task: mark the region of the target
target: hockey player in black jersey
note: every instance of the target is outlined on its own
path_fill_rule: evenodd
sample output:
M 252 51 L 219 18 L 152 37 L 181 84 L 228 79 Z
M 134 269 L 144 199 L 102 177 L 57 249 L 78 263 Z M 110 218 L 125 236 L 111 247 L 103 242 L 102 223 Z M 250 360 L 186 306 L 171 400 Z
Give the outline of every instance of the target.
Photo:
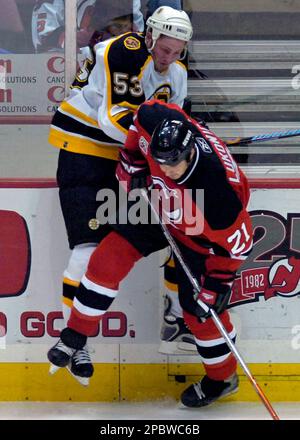
M 69 97 L 64 100 L 54 115 L 50 129 L 49 142 L 60 149 L 58 164 L 57 177 L 61 205 L 69 240 L 71 255 L 63 277 L 63 303 L 64 317 L 67 324 L 71 306 L 81 278 L 85 272 L 90 257 L 97 245 L 110 230 L 109 225 L 101 225 L 95 216 L 100 203 L 96 200 L 98 191 L 103 188 L 110 188 L 118 193 L 118 183 L 114 176 L 118 155 L 118 149 L 124 143 L 136 109 L 147 99 L 153 97 L 182 106 L 187 93 L 187 69 L 181 61 L 185 54 L 187 43 L 192 36 L 192 26 L 186 13 L 167 7 L 159 7 L 147 21 L 146 34 L 131 32 L 97 44 L 90 50 L 90 54 L 74 81 Z M 74 352 L 69 367 L 74 375 L 82 377 L 85 384 L 93 373 L 87 348 L 83 348 Z
M 151 99 L 140 106 L 128 134 L 124 150 L 120 150 L 120 160 L 117 170 L 118 180 L 129 189 L 152 186 L 150 194 L 154 199 L 170 232 L 182 253 L 184 260 L 202 287 L 196 297 L 189 280 L 179 262 L 175 258 L 175 267 L 179 288 L 179 297 L 185 321 L 194 335 L 197 348 L 206 372 L 204 378 L 198 383 L 187 388 L 182 395 L 183 404 L 190 407 L 201 407 L 238 390 L 237 363 L 222 335 L 215 325 L 209 313 L 205 313 L 198 305 L 197 298 L 214 308 L 232 340 L 236 339 L 236 332 L 226 309 L 236 272 L 247 256 L 252 247 L 252 225 L 247 209 L 249 198 L 249 186 L 245 176 L 233 159 L 225 143 L 212 132 L 189 117 L 176 104 L 167 104 Z M 92 255 L 86 272 L 82 279 L 74 301 L 68 325 L 62 332 L 60 340 L 48 353 L 49 360 L 59 368 L 67 365 L 73 353 L 84 346 L 89 336 L 93 335 L 103 315 L 109 308 L 118 293 L 120 283 L 141 258 L 168 246 L 166 239 L 157 223 L 135 224 L 121 222 L 111 226 L 115 229 L 105 237 Z

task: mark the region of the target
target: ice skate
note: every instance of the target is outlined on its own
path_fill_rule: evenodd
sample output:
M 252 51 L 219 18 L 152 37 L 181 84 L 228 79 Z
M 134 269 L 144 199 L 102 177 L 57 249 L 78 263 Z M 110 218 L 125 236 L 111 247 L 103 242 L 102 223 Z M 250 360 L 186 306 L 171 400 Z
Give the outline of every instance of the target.
M 50 366 L 49 371 L 50 374 L 53 374 L 57 372 L 59 368 L 66 367 L 69 363 L 73 355 L 76 351 L 77 350 L 70 347 L 69 347 L 63 343 L 61 339 L 59 339 L 59 341 L 48 351 L 47 355 L 50 362 Z
M 82 383 L 78 378 L 78 374 L 80 378 L 86 378 L 88 374 L 91 376 L 93 372 L 93 369 L 87 349 L 85 348 L 87 339 L 87 337 L 67 327 L 68 328 L 63 329 L 59 341 L 49 350 L 47 355 L 50 362 L 50 374 L 54 374 L 59 368 L 68 367 L 69 371 Z
M 194 338 L 190 331 L 186 325 L 182 317 L 177 317 L 170 311 L 171 307 L 171 301 L 167 296 L 165 299 L 165 307 L 163 321 L 161 329 L 161 343 L 158 351 L 163 354 L 175 355 L 186 354 L 194 355 L 198 354 Z
M 181 402 L 187 407 L 201 407 L 209 405 L 217 400 L 221 398 L 232 394 L 238 391 L 238 386 L 239 382 L 237 374 L 234 374 L 227 379 L 223 381 L 218 381 L 210 379 L 208 376 L 204 376 L 201 381 L 188 387 L 181 395 Z
M 78 350 L 73 354 L 67 367 L 68 370 L 72 375 L 80 384 L 84 386 L 88 386 L 90 377 L 93 375 L 94 369 L 91 360 L 89 352 L 87 346 L 82 349 Z

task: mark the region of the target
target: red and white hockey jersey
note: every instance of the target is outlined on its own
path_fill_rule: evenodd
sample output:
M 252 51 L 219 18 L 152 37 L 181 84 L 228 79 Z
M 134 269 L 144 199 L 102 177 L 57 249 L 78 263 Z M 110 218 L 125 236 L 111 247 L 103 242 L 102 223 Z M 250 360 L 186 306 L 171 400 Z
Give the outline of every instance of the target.
M 134 125 L 130 128 L 124 151 L 128 160 L 132 159 L 132 166 L 138 159 L 140 165 L 142 157 L 148 165 L 152 180 L 155 188 L 159 189 L 159 197 L 161 201 L 161 213 L 172 235 L 186 246 L 201 254 L 206 256 L 206 275 L 221 280 L 230 281 L 252 247 L 252 229 L 250 217 L 246 209 L 249 199 L 249 186 L 245 176 L 232 157 L 225 143 L 212 132 L 191 119 L 176 105 L 163 103 L 156 100 L 152 100 L 141 105 L 134 119 Z M 152 134 L 156 126 L 165 118 L 177 120 L 183 120 L 187 119 L 193 123 L 194 127 L 193 133 L 195 153 L 191 163 L 185 173 L 176 181 L 167 177 L 163 172 L 157 162 L 153 160 L 149 146 Z

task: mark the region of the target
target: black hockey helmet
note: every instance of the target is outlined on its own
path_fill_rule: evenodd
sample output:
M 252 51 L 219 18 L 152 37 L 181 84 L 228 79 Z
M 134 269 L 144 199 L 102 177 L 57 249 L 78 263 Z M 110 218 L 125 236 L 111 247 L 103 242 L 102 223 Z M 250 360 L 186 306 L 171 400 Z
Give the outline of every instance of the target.
M 162 164 L 174 166 L 183 160 L 188 160 L 194 141 L 193 133 L 189 122 L 176 120 L 164 119 L 161 123 L 157 125 L 153 133 L 150 144 L 150 151 L 154 160 Z

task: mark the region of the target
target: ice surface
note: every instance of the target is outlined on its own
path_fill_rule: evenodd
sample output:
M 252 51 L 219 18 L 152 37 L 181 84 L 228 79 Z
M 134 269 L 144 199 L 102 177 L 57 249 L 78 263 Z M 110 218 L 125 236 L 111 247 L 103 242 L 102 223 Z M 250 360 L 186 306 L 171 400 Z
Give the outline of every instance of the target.
M 0 420 L 28 420 L 32 419 L 39 420 L 166 420 L 174 420 L 178 421 L 183 420 L 268 420 L 272 419 L 262 403 L 244 402 L 217 402 L 210 406 L 200 409 L 195 409 L 185 408 L 173 400 L 132 403 L 125 402 L 115 403 L 81 403 L 61 402 L 57 403 L 33 402 L 0 402 Z M 273 403 L 272 401 L 272 405 L 282 420 L 292 419 L 296 420 L 300 420 L 300 402 L 283 402 Z

